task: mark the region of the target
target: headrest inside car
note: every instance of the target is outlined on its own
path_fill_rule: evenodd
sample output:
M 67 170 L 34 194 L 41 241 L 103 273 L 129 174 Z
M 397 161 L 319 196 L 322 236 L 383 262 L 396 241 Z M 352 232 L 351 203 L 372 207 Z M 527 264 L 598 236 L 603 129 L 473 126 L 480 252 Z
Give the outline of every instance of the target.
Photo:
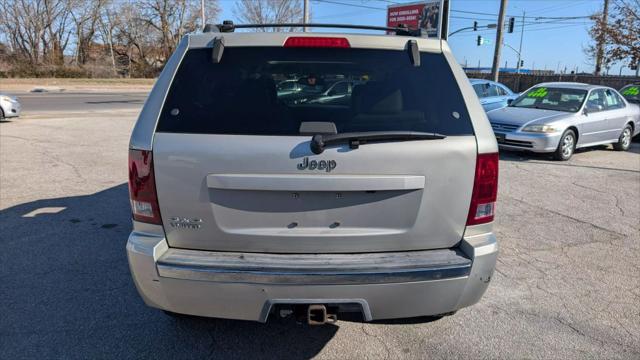
M 400 89 L 389 84 L 369 82 L 369 83 L 358 85 L 353 89 L 353 107 L 355 112 L 359 113 L 382 114 L 387 114 L 400 113 L 403 109 L 403 102 L 402 93 Z
M 561 101 L 562 93 L 559 91 L 553 91 L 549 93 L 548 99 L 549 101 L 554 102 L 559 102 Z

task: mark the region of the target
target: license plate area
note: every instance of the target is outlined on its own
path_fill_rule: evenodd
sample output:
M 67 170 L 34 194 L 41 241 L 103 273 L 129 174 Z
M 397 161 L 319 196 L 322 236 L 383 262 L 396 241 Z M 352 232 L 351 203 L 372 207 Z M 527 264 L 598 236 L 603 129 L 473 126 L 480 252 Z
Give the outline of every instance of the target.
M 228 231 L 236 232 L 248 229 L 260 229 L 266 233 L 270 229 L 280 231 L 329 230 L 336 232 L 346 228 L 373 229 L 408 229 L 415 222 L 423 192 L 418 190 L 368 191 L 339 192 L 323 191 L 318 192 L 310 191 L 289 192 L 285 191 L 253 191 L 208 189 L 213 213 L 219 227 Z

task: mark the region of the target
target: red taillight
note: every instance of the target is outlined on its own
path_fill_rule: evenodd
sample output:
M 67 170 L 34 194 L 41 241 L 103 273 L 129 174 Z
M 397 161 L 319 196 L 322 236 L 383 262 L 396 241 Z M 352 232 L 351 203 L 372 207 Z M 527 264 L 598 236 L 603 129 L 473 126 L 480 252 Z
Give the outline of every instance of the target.
M 152 155 L 152 151 L 140 150 L 129 150 L 129 164 L 128 168 L 129 178 L 129 187 L 131 207 L 134 220 L 154 224 L 161 224 L 161 221 L 155 183 Z
M 334 37 L 288 37 L 284 44 L 284 47 L 296 47 L 319 48 L 350 48 L 350 44 L 346 38 Z
M 470 208 L 467 221 L 467 225 L 474 225 L 486 223 L 493 221 L 495 212 L 495 206 L 497 197 L 498 177 L 498 168 L 499 158 L 498 153 L 492 153 L 490 154 L 479 154 L 477 158 L 474 184 Z

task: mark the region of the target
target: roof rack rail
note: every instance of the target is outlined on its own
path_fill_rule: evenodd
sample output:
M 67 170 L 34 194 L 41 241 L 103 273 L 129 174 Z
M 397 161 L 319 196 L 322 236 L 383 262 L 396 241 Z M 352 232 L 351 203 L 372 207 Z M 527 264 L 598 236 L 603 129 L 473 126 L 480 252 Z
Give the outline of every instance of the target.
M 303 28 L 338 28 L 351 29 L 374 30 L 393 32 L 397 35 L 404 36 L 414 36 L 418 37 L 422 36 L 421 29 L 414 29 L 410 28 L 404 24 L 401 24 L 397 27 L 389 27 L 362 25 L 344 24 L 302 23 L 278 23 L 256 24 L 241 24 L 235 25 L 231 20 L 226 20 L 221 24 L 206 24 L 202 32 L 215 32 L 228 33 L 233 32 L 237 29 L 252 28 L 292 27 Z

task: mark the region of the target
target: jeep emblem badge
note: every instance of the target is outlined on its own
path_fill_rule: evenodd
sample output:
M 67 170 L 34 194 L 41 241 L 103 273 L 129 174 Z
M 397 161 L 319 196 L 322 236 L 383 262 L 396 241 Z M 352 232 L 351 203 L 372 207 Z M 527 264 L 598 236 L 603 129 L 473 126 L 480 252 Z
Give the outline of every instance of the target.
M 336 168 L 337 164 L 335 160 L 312 160 L 310 161 L 308 157 L 305 157 L 301 163 L 297 164 L 297 170 L 317 170 L 329 172 Z

